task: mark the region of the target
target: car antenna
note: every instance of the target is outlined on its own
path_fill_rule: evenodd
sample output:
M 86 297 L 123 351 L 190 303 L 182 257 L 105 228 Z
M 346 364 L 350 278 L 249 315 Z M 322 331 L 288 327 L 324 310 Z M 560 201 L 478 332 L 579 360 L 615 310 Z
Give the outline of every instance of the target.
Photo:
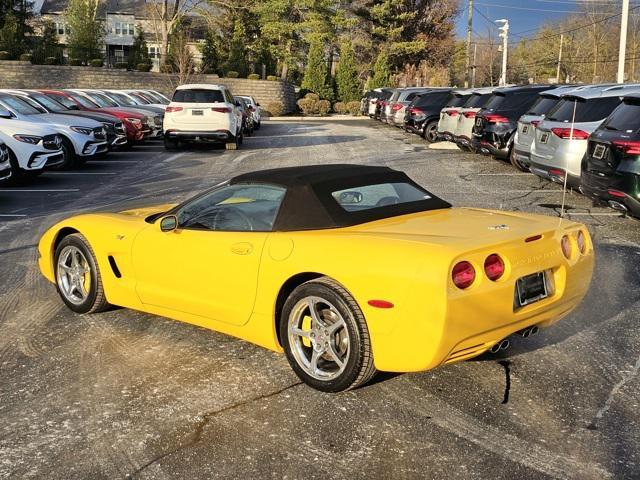
M 565 204 L 567 190 L 568 168 L 568 158 L 569 157 L 565 156 L 565 168 L 563 186 L 563 190 L 561 206 L 559 224 L 561 224 L 564 216 Z M 570 134 L 569 136 L 570 140 L 573 140 L 574 129 L 576 112 L 577 104 L 577 98 L 574 98 L 574 104 L 571 123 L 570 128 Z

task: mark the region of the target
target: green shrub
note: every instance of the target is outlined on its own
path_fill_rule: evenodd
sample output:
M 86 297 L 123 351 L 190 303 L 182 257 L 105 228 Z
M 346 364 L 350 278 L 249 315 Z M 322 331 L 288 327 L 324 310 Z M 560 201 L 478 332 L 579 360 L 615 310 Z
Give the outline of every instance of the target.
M 90 65 L 93 67 L 102 67 L 103 65 L 103 60 L 101 59 L 94 59 L 90 60 Z
M 261 75 L 254 73 L 247 75 L 247 79 L 254 80 L 260 80 L 260 76 Z
M 8 60 L 10 59 L 10 55 L 9 52 L 5 51 L 0 51 L 0 60 Z
M 74 66 L 80 66 L 82 65 L 82 61 L 79 59 L 75 58 L 71 58 L 70 60 L 69 58 L 69 65 Z
M 160 66 L 160 72 L 163 73 L 173 73 L 173 67 L 169 64 L 164 64 Z
M 148 72 L 151 70 L 152 66 L 150 63 L 138 63 L 136 69 L 137 67 L 137 71 L 142 72 Z
M 347 111 L 352 115 L 357 116 L 361 114 L 360 107 L 361 106 L 359 101 L 351 101 L 346 104 Z
M 274 102 L 271 102 L 266 105 L 266 109 L 270 116 L 281 116 L 284 112 L 284 106 L 282 102 L 278 101 Z
M 46 57 L 44 61 L 44 64 L 47 65 L 55 65 L 59 62 L 58 61 L 57 57 Z
M 25 54 L 21 54 L 19 58 L 20 61 L 31 62 L 32 60 L 32 55 L 27 53 L 23 53 Z
M 115 66 L 116 69 L 127 69 L 128 67 L 128 63 L 126 62 L 116 62 L 114 66 Z
M 320 99 L 319 95 L 318 95 L 314 93 L 308 93 L 303 97 L 310 99 L 315 102 L 318 102 Z
M 347 113 L 347 106 L 345 103 L 341 102 L 336 102 L 333 106 L 334 113 L 335 112 L 339 114 L 343 114 Z
M 269 75 L 265 78 L 269 81 L 276 81 L 279 79 L 274 75 Z
M 297 101 L 298 106 L 304 115 L 311 115 L 317 113 L 317 102 L 310 98 L 306 97 Z
M 326 116 L 330 110 L 331 106 L 331 103 L 327 100 L 319 100 L 316 104 L 317 111 L 320 116 Z
M 226 77 L 229 78 L 237 78 L 239 77 L 239 73 L 236 71 L 228 71 Z

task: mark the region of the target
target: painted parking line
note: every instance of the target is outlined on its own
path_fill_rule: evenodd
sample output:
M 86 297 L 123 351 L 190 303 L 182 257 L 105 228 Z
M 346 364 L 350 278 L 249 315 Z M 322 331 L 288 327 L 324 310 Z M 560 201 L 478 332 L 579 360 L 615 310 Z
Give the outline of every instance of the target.
M 79 192 L 81 189 L 16 189 L 11 189 L 1 188 L 0 193 L 7 192 L 29 193 L 42 192 L 46 193 Z
M 13 218 L 21 217 L 25 217 L 28 215 L 24 214 L 0 214 L 0 218 L 4 217 Z
M 90 164 L 103 164 L 122 163 L 138 163 L 141 161 L 137 160 L 96 160 L 94 161 L 90 161 Z
M 622 213 L 616 212 L 605 212 L 583 213 L 578 213 L 566 212 L 563 214 L 573 216 L 613 216 L 622 217 Z
M 46 175 L 116 175 L 119 173 L 113 172 L 46 172 Z
M 533 174 L 529 173 L 522 172 L 520 173 L 481 173 L 475 174 L 478 176 L 530 176 Z

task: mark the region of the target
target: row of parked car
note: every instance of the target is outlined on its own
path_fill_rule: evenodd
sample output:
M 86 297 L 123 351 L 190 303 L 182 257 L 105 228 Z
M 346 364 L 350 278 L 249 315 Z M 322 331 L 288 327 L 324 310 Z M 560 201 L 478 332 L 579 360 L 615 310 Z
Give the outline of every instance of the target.
M 444 140 L 454 142 L 459 148 L 510 162 L 514 167 L 579 191 L 599 205 L 606 205 L 640 219 L 640 84 L 595 84 L 591 85 L 520 85 L 497 88 L 465 89 L 441 88 L 423 88 L 377 89 L 366 93 L 361 105 L 363 114 L 422 136 L 430 143 Z
M 64 170 L 79 167 L 91 158 L 102 158 L 112 150 L 128 148 L 152 139 L 164 139 L 166 148 L 176 148 L 179 143 L 174 126 L 180 123 L 179 118 L 188 112 L 190 122 L 194 123 L 189 130 L 197 130 L 202 124 L 208 129 L 207 120 L 218 113 L 215 108 L 205 113 L 199 106 L 201 116 L 191 115 L 192 111 L 176 105 L 176 100 L 193 101 L 203 91 L 210 95 L 210 90 L 185 86 L 177 88 L 172 101 L 161 93 L 153 90 L 65 89 L 64 90 L 42 89 L 36 90 L 0 89 L 0 184 L 22 183 L 42 173 L 45 169 Z M 237 118 L 240 142 L 244 134 L 251 135 L 254 130 L 260 127 L 260 113 L 256 102 L 251 96 L 233 97 L 226 91 L 231 106 L 223 108 L 223 114 L 233 113 Z M 165 126 L 165 116 L 169 117 L 169 126 Z M 194 140 L 200 140 L 200 136 L 194 134 Z

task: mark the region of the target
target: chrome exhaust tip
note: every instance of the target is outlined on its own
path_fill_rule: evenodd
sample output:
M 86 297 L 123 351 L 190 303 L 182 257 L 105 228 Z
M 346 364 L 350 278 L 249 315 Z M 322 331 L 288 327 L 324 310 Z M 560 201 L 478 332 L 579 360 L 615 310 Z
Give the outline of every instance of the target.
M 509 348 L 510 344 L 509 340 L 504 340 L 500 341 L 493 345 L 489 350 L 490 352 L 495 354 L 502 350 L 507 350 L 505 349 Z
M 500 350 L 505 350 L 509 348 L 510 347 L 510 343 L 509 340 L 502 340 L 504 341 L 500 342 Z
M 628 208 L 623 204 L 619 202 L 613 200 L 609 200 L 608 203 L 609 207 L 617 211 L 619 211 L 626 214 L 628 212 Z

